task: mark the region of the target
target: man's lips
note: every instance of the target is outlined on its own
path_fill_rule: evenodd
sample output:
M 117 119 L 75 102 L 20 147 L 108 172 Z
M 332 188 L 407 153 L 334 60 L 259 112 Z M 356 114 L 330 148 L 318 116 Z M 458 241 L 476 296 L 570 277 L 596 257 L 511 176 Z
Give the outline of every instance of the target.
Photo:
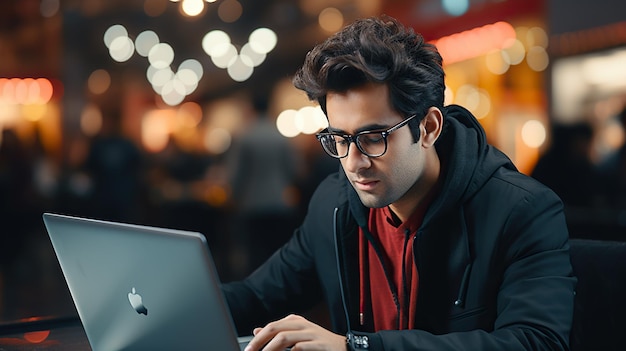
M 354 185 L 358 190 L 369 191 L 375 188 L 379 181 L 373 180 L 354 180 L 353 183 Z

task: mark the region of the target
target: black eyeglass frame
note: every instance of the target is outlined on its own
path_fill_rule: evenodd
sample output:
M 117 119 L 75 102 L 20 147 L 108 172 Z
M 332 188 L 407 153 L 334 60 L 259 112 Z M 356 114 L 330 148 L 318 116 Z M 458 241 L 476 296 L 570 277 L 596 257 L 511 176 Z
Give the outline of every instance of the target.
M 350 144 L 354 143 L 360 152 L 366 156 L 374 158 L 383 156 L 387 152 L 388 144 L 387 137 L 393 132 L 408 124 L 410 120 L 411 120 L 417 116 L 417 113 L 406 118 L 397 124 L 385 130 L 362 131 L 354 135 L 329 132 L 321 132 L 316 134 L 316 137 L 324 150 L 329 156 L 339 159 L 348 157 Z M 375 133 L 380 133 L 384 144 L 384 148 L 382 152 L 378 154 L 370 154 L 364 150 L 359 141 L 359 137 L 369 134 L 373 134 Z M 339 136 L 346 140 L 348 144 L 345 155 L 342 156 L 333 154 L 324 146 L 323 137 Z

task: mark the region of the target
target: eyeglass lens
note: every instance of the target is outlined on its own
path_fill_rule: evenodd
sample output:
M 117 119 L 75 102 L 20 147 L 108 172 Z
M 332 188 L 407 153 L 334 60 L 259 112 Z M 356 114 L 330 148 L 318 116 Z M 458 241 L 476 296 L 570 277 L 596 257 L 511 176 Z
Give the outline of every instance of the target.
M 371 157 L 376 157 L 382 155 L 386 149 L 386 142 L 382 132 L 372 132 L 368 133 L 360 134 L 354 137 L 357 146 L 361 152 Z M 350 138 L 339 135 L 324 135 L 321 139 L 323 147 L 330 155 L 341 158 L 347 156 L 351 142 Z

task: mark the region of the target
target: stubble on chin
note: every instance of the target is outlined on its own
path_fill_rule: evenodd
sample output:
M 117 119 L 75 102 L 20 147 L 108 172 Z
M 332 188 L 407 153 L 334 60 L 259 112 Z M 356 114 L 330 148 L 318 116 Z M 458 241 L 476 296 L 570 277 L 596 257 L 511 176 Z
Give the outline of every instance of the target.
M 384 207 L 388 205 L 385 201 L 378 196 L 374 195 L 370 193 L 365 193 L 358 190 L 356 190 L 357 193 L 360 199 L 360 200 L 365 207 L 372 208 L 380 208 Z

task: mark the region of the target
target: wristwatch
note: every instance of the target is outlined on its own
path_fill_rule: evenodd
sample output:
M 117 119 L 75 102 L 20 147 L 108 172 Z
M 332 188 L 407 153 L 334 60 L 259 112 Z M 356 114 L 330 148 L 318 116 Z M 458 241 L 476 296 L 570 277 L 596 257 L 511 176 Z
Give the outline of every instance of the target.
M 347 349 L 350 351 L 358 351 L 369 350 L 369 341 L 368 336 L 364 335 L 356 335 L 351 332 L 353 331 L 348 331 L 346 338 Z

